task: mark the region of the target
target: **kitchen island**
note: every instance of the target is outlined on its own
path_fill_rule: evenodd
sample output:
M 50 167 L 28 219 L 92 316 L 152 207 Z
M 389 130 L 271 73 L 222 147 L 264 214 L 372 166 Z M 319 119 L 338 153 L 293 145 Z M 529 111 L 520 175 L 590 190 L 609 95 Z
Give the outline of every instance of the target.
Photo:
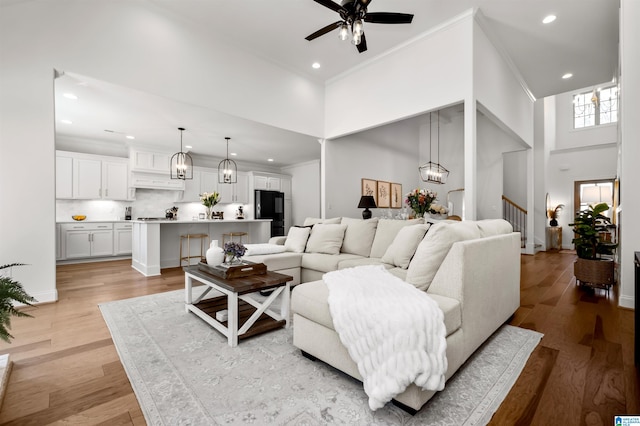
M 247 232 L 251 243 L 266 243 L 270 236 L 270 219 L 212 220 L 181 220 L 133 220 L 132 251 L 132 267 L 146 276 L 161 275 L 161 268 L 180 267 L 180 235 L 193 234 L 209 234 L 209 240 L 204 249 L 208 248 L 210 240 L 218 240 L 221 247 L 224 233 L 235 232 Z M 191 241 L 191 254 L 198 253 L 200 249 L 199 240 Z M 248 242 L 245 238 L 242 242 Z

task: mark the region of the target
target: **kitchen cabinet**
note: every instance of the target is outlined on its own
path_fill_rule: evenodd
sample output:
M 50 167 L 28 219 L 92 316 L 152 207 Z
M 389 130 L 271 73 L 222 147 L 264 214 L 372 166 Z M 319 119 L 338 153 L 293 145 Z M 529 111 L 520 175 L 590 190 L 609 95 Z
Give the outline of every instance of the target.
M 64 247 L 65 249 L 64 258 L 68 259 L 90 257 L 113 256 L 113 223 L 86 223 L 84 224 L 61 224 L 61 230 L 64 235 Z
M 113 244 L 113 255 L 130 255 L 132 252 L 132 223 L 114 223 Z
M 56 151 L 56 199 L 91 199 L 127 200 L 131 199 L 128 186 L 128 162 L 125 158 L 101 156 L 61 151 Z
M 246 204 L 249 202 L 248 191 L 248 178 L 246 173 L 237 172 L 237 183 L 233 184 L 222 184 L 218 183 L 218 191 L 222 198 L 222 203 L 231 203 Z
M 73 199 L 73 157 L 65 155 L 56 155 L 56 199 Z
M 144 172 L 169 173 L 171 154 L 146 151 L 142 151 L 131 148 L 130 152 L 131 170 Z
M 201 192 L 201 178 L 202 172 L 194 168 L 193 175 L 193 179 L 184 181 L 184 191 L 176 197 L 176 201 L 183 202 L 200 202 L 199 195 Z
M 218 191 L 218 175 L 217 171 L 213 171 L 213 169 L 206 169 L 210 171 L 201 171 L 201 175 L 200 194 L 205 192 L 209 193 L 213 192 Z
M 102 161 L 102 199 L 117 200 L 126 200 L 130 198 L 128 195 L 128 166 L 126 162 Z
M 101 167 L 102 163 L 101 160 L 81 158 L 73 158 L 73 199 L 102 199 L 102 180 Z
M 258 175 L 253 175 L 254 183 L 254 189 L 266 190 L 279 191 L 281 190 L 281 179 L 278 177 Z

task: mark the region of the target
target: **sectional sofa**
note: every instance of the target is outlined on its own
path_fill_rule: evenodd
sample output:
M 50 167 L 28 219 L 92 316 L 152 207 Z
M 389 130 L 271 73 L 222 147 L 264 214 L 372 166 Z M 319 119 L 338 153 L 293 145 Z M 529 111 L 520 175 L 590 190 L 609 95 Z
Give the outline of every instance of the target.
M 503 220 L 425 222 L 421 219 L 403 221 L 399 220 L 338 218 L 324 220 L 308 218 L 303 227 L 291 228 L 288 237 L 271 239 L 271 243 L 285 245 L 286 252 L 248 257 L 252 261 L 265 263 L 269 269 L 294 276 L 294 288 L 291 301 L 294 328 L 293 342 L 308 358 L 321 360 L 353 377 L 362 380 L 357 368 L 334 328 L 327 301 L 328 289 L 322 278 L 323 273 L 363 265 L 382 265 L 392 274 L 426 292 L 436 301 L 443 312 L 446 331 L 448 369 L 446 375 L 447 381 L 480 345 L 516 311 L 520 303 L 520 234 L 512 232 L 511 224 Z M 411 385 L 402 393 L 396 396 L 393 402 L 411 413 L 418 410 L 436 393 Z

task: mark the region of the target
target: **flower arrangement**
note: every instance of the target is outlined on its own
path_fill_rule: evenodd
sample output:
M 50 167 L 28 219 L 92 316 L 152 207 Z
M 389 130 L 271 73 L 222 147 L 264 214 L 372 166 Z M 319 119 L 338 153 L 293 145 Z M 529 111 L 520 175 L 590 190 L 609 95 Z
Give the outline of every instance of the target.
M 437 204 L 434 203 L 430 205 L 429 213 L 433 214 L 437 214 L 444 215 L 448 213 L 448 208 L 444 206 Z
M 246 248 L 243 244 L 231 241 L 232 242 L 225 243 L 224 246 L 225 262 L 229 264 L 235 263 L 246 253 Z
M 560 204 L 553 208 L 549 208 L 547 211 L 547 216 L 550 220 L 550 226 L 557 226 L 558 224 L 557 220 L 561 211 L 564 209 L 565 205 L 564 204 Z
M 201 194 L 200 195 L 200 199 L 203 205 L 208 208 L 211 208 L 220 202 L 220 197 L 219 193 L 214 191 L 214 192 L 209 193 L 205 192 Z
M 406 198 L 405 203 L 413 210 L 415 217 L 423 217 L 425 213 L 429 211 L 432 203 L 437 199 L 437 193 L 427 189 L 415 189 L 415 190 L 406 194 Z

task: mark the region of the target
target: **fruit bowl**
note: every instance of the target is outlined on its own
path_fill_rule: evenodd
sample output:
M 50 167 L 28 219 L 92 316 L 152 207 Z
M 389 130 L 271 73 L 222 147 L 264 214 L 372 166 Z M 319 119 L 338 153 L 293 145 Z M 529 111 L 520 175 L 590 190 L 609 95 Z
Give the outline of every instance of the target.
M 86 215 L 73 215 L 72 218 L 77 221 L 81 221 L 85 219 L 86 219 Z

